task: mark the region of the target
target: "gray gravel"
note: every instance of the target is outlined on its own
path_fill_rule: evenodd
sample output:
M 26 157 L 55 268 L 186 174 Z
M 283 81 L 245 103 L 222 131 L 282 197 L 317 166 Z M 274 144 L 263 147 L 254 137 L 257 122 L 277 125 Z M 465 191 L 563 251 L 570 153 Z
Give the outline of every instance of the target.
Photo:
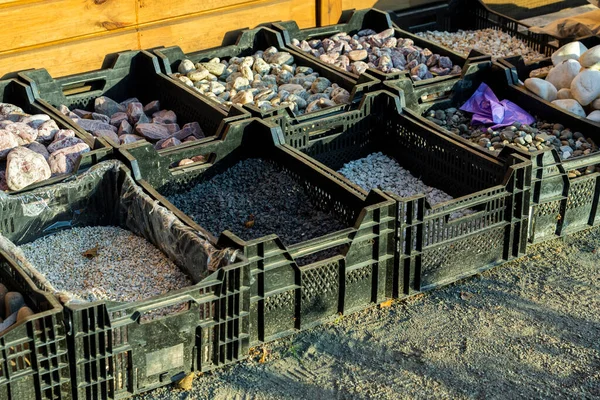
M 275 232 L 287 246 L 293 244 L 347 228 L 344 223 L 336 219 L 334 215 L 318 210 L 312 202 L 301 185 L 291 178 L 289 174 L 274 164 L 260 159 L 248 159 L 238 163 L 223 173 L 197 185 L 188 191 L 168 196 L 168 200 L 204 228 L 217 237 L 225 230 L 230 230 L 244 240 L 252 240 Z M 247 228 L 248 221 L 253 221 L 253 225 Z
M 405 169 L 395 160 L 379 152 L 371 154 L 364 158 L 352 161 L 344 165 L 338 172 L 343 175 L 351 181 L 367 191 L 375 188 L 391 192 L 402 197 L 408 197 L 420 194 L 425 194 L 427 201 L 432 205 L 452 200 L 453 197 L 441 190 L 427 185 L 418 177 L 416 177 L 409 171 Z M 463 210 L 452 214 L 451 217 L 456 218 L 472 213 L 472 210 Z
M 324 325 L 256 349 L 251 359 L 229 368 L 197 376 L 190 392 L 165 387 L 137 397 L 144 400 L 241 399 L 382 399 L 596 399 L 600 397 L 600 258 L 600 230 L 596 229 L 531 247 L 528 256 L 456 284 L 379 309 L 371 309 L 331 321 Z
M 182 271 L 159 250 L 143 238 L 121 228 L 108 226 L 106 227 L 92 227 L 74 228 L 41 238 L 30 243 L 20 246 L 30 263 L 59 291 L 74 299 L 86 301 L 106 300 L 128 302 L 137 301 L 189 286 L 193 283 Z M 89 258 L 81 254 L 96 247 L 97 255 Z
M 362 159 L 355 160 L 344 165 L 338 172 L 365 190 L 368 191 L 375 188 L 392 192 L 402 197 L 408 197 L 423 193 L 431 204 L 434 204 L 454 199 L 451 196 L 441 190 L 428 186 L 417 177 L 411 174 L 411 172 L 405 169 L 395 160 L 387 156 L 380 152 L 373 153 Z
M 456 32 L 434 31 L 418 32 L 416 35 L 446 47 L 466 57 L 472 49 L 478 50 L 480 53 L 493 55 L 494 59 L 511 56 L 520 55 L 528 62 L 544 59 L 545 56 L 531 48 L 524 42 L 504 32 L 494 29 L 484 29 L 480 30 L 460 30 Z

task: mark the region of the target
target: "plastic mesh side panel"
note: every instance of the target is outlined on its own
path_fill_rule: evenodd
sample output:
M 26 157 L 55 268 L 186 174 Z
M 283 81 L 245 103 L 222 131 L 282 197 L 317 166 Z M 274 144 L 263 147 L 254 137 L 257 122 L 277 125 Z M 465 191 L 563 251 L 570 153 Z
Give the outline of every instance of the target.
M 71 399 L 71 390 L 69 364 L 67 352 L 67 345 L 62 318 L 62 311 L 58 310 L 53 314 L 51 307 L 42 296 L 35 292 L 23 278 L 6 260 L 0 260 L 0 282 L 7 285 L 9 289 L 17 290 L 32 302 L 38 311 L 39 316 L 25 323 L 19 323 L 0 336 L 0 397 L 10 400 L 27 399 Z
M 583 229 L 595 223 L 591 214 L 597 210 L 598 199 L 596 195 L 596 189 L 598 176 L 594 175 L 590 177 L 584 177 L 577 179 L 571 181 L 564 219 L 563 230 L 561 233 L 565 233 Z M 590 222 L 590 215 L 593 219 Z
M 326 263 L 310 269 L 305 269 L 301 271 L 302 286 L 301 305 L 301 321 L 303 326 L 309 325 L 322 319 L 337 313 L 340 287 L 340 275 L 339 260 L 332 262 Z
M 486 230 L 470 236 L 439 246 L 429 248 L 423 251 L 423 266 L 421 272 L 421 290 L 429 286 L 453 281 L 459 277 L 474 273 L 484 266 L 492 266 L 503 261 L 503 255 L 505 234 L 503 226 L 495 229 Z

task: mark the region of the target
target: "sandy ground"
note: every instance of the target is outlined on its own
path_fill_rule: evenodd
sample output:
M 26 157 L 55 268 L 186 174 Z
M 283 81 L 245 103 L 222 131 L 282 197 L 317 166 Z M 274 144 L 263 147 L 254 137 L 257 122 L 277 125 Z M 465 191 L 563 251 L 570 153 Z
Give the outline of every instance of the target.
M 190 392 L 167 387 L 141 395 L 138 399 L 432 399 L 551 399 L 585 399 L 600 398 L 600 230 L 596 229 L 531 247 L 528 256 L 444 288 L 381 308 L 375 308 L 331 321 L 324 325 L 257 349 L 253 358 L 229 368 L 197 376 Z

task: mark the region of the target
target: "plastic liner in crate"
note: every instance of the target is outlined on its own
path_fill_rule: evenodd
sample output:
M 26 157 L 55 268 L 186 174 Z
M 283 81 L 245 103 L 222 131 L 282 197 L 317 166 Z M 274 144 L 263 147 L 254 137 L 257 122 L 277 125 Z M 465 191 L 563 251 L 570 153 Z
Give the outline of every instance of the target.
M 96 138 L 84 131 L 80 132 L 75 129 L 75 125 L 71 124 L 57 117 L 44 106 L 44 102 L 34 98 L 34 96 L 30 87 L 14 79 L 0 80 L 0 102 L 12 104 L 21 108 L 25 113 L 32 114 L 47 114 L 55 120 L 60 129 L 70 129 L 74 131 L 77 137 L 81 139 L 90 147 L 90 151 L 83 154 L 77 165 L 71 173 L 57 175 L 46 180 L 35 183 L 17 191 L 0 192 L 0 198 L 3 194 L 12 195 L 31 190 L 36 188 L 53 184 L 61 181 L 77 173 L 86 169 L 100 161 L 109 157 L 112 155 L 112 150 L 103 139 Z M 0 162 L 0 170 L 4 170 L 4 162 Z
M 177 72 L 181 61 L 185 59 L 191 60 L 195 64 L 201 62 L 207 62 L 215 57 L 224 60 L 228 60 L 233 57 L 246 57 L 254 55 L 258 51 L 263 51 L 272 46 L 281 51 L 287 51 L 280 33 L 267 27 L 261 27 L 253 29 L 245 30 L 241 32 L 234 43 L 226 43 L 222 46 L 210 49 L 185 54 L 178 46 L 153 50 L 155 54 L 159 57 L 163 71 L 168 75 Z M 284 128 L 284 121 L 293 121 L 322 116 L 358 102 L 364 93 L 381 82 L 367 74 L 357 77 L 352 77 L 331 69 L 331 66 L 326 66 L 307 55 L 294 53 L 294 62 L 297 66 L 308 67 L 321 76 L 336 84 L 350 92 L 350 98 L 348 103 L 341 104 L 318 111 L 304 114 L 298 114 L 286 106 L 277 106 L 268 110 L 262 109 L 254 103 L 248 103 L 243 107 L 255 117 L 267 118 L 276 115 Z M 229 111 L 229 107 L 212 100 L 216 104 Z M 187 86 L 178 79 L 173 78 L 178 85 Z
M 38 289 L 21 268 L 19 259 L 4 251 L 4 239 L 0 234 L 0 282 L 11 291 L 19 292 L 24 297 L 25 303 L 35 314 L 27 317 L 22 321 L 15 323 L 6 330 L 0 333 L 0 398 L 10 400 L 30 399 L 35 400 L 71 399 L 71 380 L 65 327 L 63 323 L 63 308 L 53 296 Z
M 501 159 L 516 151 L 532 161 L 532 181 L 529 240 L 533 242 L 540 242 L 600 224 L 600 218 L 597 211 L 600 174 L 596 172 L 569 179 L 569 172 L 600 164 L 600 152 L 583 155 L 563 160 L 555 149 L 530 152 L 511 146 L 507 146 L 498 154 L 493 154 Z M 418 106 L 416 112 L 407 108 L 405 112 L 420 120 L 420 122 L 480 151 L 489 154 L 488 150 L 422 117 L 424 111 L 459 107 L 472 95 L 482 82 L 486 83 L 494 92 L 499 99 L 507 99 L 522 107 L 532 115 L 551 123 L 559 123 L 573 132 L 582 132 L 586 138 L 592 138 L 595 143 L 600 143 L 600 131 L 595 123 L 567 112 L 531 94 L 524 87 L 511 84 L 511 70 L 494 63 L 481 74 L 471 75 L 472 80 L 455 86 L 452 94 L 449 98 L 429 103 L 427 107 Z
M 524 42 L 531 48 L 542 54 L 549 56 L 559 47 L 557 39 L 549 35 L 530 32 L 528 26 L 516 20 L 493 11 L 480 0 L 454 0 L 449 2 L 441 2 L 394 12 L 389 12 L 393 22 L 399 27 L 413 33 L 428 31 L 445 31 L 454 32 L 461 30 L 498 29 Z
M 170 383 L 193 371 L 207 371 L 246 357 L 248 346 L 249 271 L 247 262 L 235 250 L 214 248 L 202 235 L 185 225 L 167 210 L 154 202 L 134 181 L 128 169 L 119 161 L 106 161 L 96 165 L 73 180 L 3 200 L 0 205 L 2 211 L 1 232 L 7 239 L 3 250 L 18 257 L 38 288 L 54 293 L 64 302 L 65 321 L 74 396 L 78 399 L 122 398 Z M 52 284 L 29 263 L 18 246 L 65 229 L 87 226 L 118 226 L 143 237 L 167 255 L 192 281 L 194 285 L 136 302 L 95 301 L 91 302 L 70 300 L 66 293 L 57 291 Z M 52 362 L 53 374 L 59 373 L 55 359 L 42 359 L 34 362 Z M 54 381 L 48 379 L 39 383 L 43 389 Z
M 358 75 L 330 64 L 326 64 L 318 58 L 301 50 L 292 44 L 292 40 L 299 40 L 324 39 L 343 32 L 352 35 L 364 29 L 370 29 L 380 32 L 390 28 L 394 28 L 394 37 L 399 38 L 411 39 L 416 46 L 429 49 L 435 54 L 449 57 L 453 65 L 464 66 L 466 58 L 446 48 L 419 37 L 407 31 L 394 26 L 388 14 L 376 9 L 366 9 L 353 12 L 347 21 L 334 25 L 314 28 L 300 29 L 295 21 L 272 23 L 273 28 L 281 32 L 288 49 L 296 53 L 305 54 L 316 61 L 324 64 L 335 70 L 357 79 Z M 411 76 L 408 71 L 393 73 L 385 73 L 373 68 L 368 68 L 367 73 L 382 81 Z M 459 79 L 457 75 L 446 75 L 424 80 L 427 84 L 443 80 Z M 479 52 L 473 52 L 474 57 L 483 56 Z
M 196 230 L 203 231 L 201 227 L 166 199 L 170 195 L 186 190 L 221 173 L 241 160 L 249 158 L 259 158 L 275 164 L 301 185 L 316 210 L 331 212 L 346 228 L 293 244 L 285 244 L 276 233 L 246 241 L 229 231 L 222 232 L 218 239 L 219 245 L 242 250 L 250 264 L 250 321 L 251 345 L 285 336 L 320 323 L 340 313 L 346 314 L 385 301 L 387 272 L 393 270 L 395 251 L 395 202 L 377 190 L 366 196 L 317 168 L 299 152 L 283 143 L 281 129 L 274 124 L 253 119 L 231 123 L 222 140 L 201 144 L 193 148 L 159 154 L 149 145 L 135 143 L 119 149 L 129 159 L 139 184 L 151 193 L 163 205 Z M 188 166 L 168 168 L 183 158 L 188 158 L 203 153 L 209 162 Z M 216 208 L 215 212 L 225 213 L 228 209 Z
M 362 158 L 374 152 L 380 152 L 394 159 L 402 166 L 421 178 L 425 184 L 443 190 L 455 199 L 431 206 L 426 200 L 424 193 L 405 198 L 386 192 L 397 201 L 397 261 L 393 270 L 388 270 L 388 293 L 398 296 L 420 290 L 426 290 L 458 280 L 525 254 L 530 191 L 531 162 L 516 154 L 505 161 L 500 161 L 477 151 L 426 126 L 411 114 L 403 113 L 399 99 L 386 91 L 370 93 L 365 100 L 371 102 L 370 111 L 353 117 L 350 125 L 341 117 L 319 127 L 322 134 L 307 138 L 308 144 L 302 151 L 340 180 L 348 182 L 336 172 L 346 163 Z
M 173 110 L 177 117 L 177 122 L 182 128 L 185 123 L 198 122 L 206 137 L 217 136 L 227 121 L 247 117 L 249 115 L 238 107 L 233 107 L 229 115 L 199 95 L 192 89 L 174 84 L 173 80 L 161 72 L 158 58 L 147 51 L 126 51 L 107 56 L 104 63 L 110 67 L 54 79 L 45 69 L 28 70 L 19 73 L 19 77 L 30 85 L 36 99 L 58 118 L 78 128 L 78 132 L 90 135 L 70 118 L 61 113 L 57 108 L 63 104 L 72 110 L 76 108 L 93 112 L 95 99 L 103 95 L 119 102 L 132 98 L 137 98 L 145 105 L 151 101 L 158 100 L 162 109 Z M 119 143 L 106 139 L 114 147 L 120 147 Z
M 471 88 L 475 85 L 475 89 L 490 71 L 492 65 L 490 61 L 479 59 L 468 59 L 459 78 L 460 79 L 447 80 L 441 81 L 431 84 L 424 82 L 412 82 L 410 79 L 404 78 L 384 82 L 385 89 L 397 94 L 403 99 L 404 108 L 410 109 L 420 114 L 429 109 L 435 103 L 449 98 L 460 88 L 467 90 Z M 508 79 L 501 76 L 500 79 Z

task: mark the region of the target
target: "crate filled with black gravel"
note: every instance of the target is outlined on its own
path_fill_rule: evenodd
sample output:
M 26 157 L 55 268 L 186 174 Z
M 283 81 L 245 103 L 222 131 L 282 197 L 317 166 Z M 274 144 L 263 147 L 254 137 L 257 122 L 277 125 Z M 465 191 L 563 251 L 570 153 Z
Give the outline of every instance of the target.
M 80 132 L 92 137 L 102 138 L 114 147 L 142 140 L 152 143 L 160 150 L 207 138 L 220 136 L 222 127 L 227 121 L 248 116 L 241 108 L 233 107 L 228 113 L 185 86 L 178 85 L 160 70 L 159 60 L 153 54 L 143 51 L 128 51 L 108 56 L 105 64 L 110 66 L 102 69 L 54 79 L 45 69 L 29 70 L 20 73 L 20 77 L 30 84 L 36 98 L 43 102 L 51 114 L 75 127 Z
M 160 155 L 148 144 L 135 143 L 119 149 L 140 174 L 140 185 L 194 229 L 205 233 L 220 245 L 239 249 L 249 259 L 252 277 L 251 323 L 258 328 L 251 336 L 251 345 L 324 321 L 329 316 L 366 307 L 386 298 L 387 272 L 393 268 L 395 257 L 395 202 L 378 189 L 367 194 L 322 170 L 317 163 L 285 143 L 281 127 L 256 119 L 231 122 L 223 139 L 190 146 L 183 150 Z
M 0 382 L 0 398 L 9 400 L 28 399 L 71 399 L 71 378 L 63 308 L 57 299 L 49 293 L 43 291 L 36 287 L 35 280 L 26 274 L 23 268 L 23 260 L 11 253 L 6 245 L 7 239 L 0 234 L 0 355 L 11 374 L 5 374 Z M 45 382 L 44 388 L 40 388 L 39 381 Z
M 37 288 L 56 297 L 64 305 L 67 321 L 70 355 L 73 359 L 84 360 L 75 364 L 76 390 L 82 398 L 88 396 L 111 377 L 89 375 L 90 364 L 105 362 L 112 369 L 129 375 L 134 369 L 145 372 L 138 384 L 110 388 L 113 392 L 132 395 L 163 383 L 161 376 L 177 376 L 183 368 L 193 368 L 194 362 L 185 354 L 198 344 L 194 331 L 199 324 L 216 321 L 211 313 L 224 268 L 245 268 L 233 249 L 218 248 L 205 237 L 185 225 L 166 209 L 156 204 L 135 182 L 127 168 L 119 161 L 105 161 L 94 166 L 70 181 L 5 199 L 0 204 L 2 211 L 11 210 L 10 216 L 4 213 L 0 231 L 7 239 L 0 242 L 1 249 L 20 261 L 25 272 L 35 283 Z M 151 354 L 176 350 L 181 358 L 177 366 L 161 362 L 153 364 Z M 170 326 L 178 326 L 180 335 L 173 335 L 163 329 L 167 321 Z M 99 353 L 89 352 L 89 342 L 99 343 Z M 200 307 L 206 310 L 204 316 L 197 311 Z M 131 356 L 128 345 L 136 349 Z
M 200 182 L 189 190 L 167 196 L 169 201 L 216 237 L 225 230 L 229 230 L 244 240 L 248 241 L 274 233 L 279 236 L 285 245 L 291 245 L 346 228 L 346 224 L 331 212 L 320 210 L 304 187 L 293 178 L 292 174 L 281 165 L 259 158 L 250 158 L 237 163 L 230 168 L 206 181 Z
M 266 27 L 243 30 L 232 42 L 225 39 L 223 45 L 215 48 L 185 53 L 177 46 L 153 50 L 161 61 L 163 70 L 179 84 L 192 88 L 211 101 L 227 110 L 233 105 L 241 106 L 255 116 L 266 117 L 277 115 L 282 127 L 286 122 L 286 118 L 291 120 L 314 117 L 316 112 L 322 115 L 357 103 L 368 88 L 380 82 L 369 75 L 360 78 L 353 78 L 335 71 L 302 54 L 293 54 L 287 50 L 280 33 Z
M 379 188 L 396 200 L 398 211 L 398 229 L 399 269 L 394 272 L 393 289 L 399 293 L 410 293 L 416 290 L 426 290 L 519 256 L 525 253 L 529 191 L 528 182 L 523 178 L 530 174 L 531 164 L 519 155 L 511 156 L 510 162 L 496 159 L 424 125 L 418 117 L 403 110 L 399 98 L 386 91 L 367 94 L 371 112 L 359 115 L 354 114 L 340 115 L 319 136 L 306 138 L 308 146 L 301 151 L 328 167 L 331 174 L 355 185 L 364 193 Z

